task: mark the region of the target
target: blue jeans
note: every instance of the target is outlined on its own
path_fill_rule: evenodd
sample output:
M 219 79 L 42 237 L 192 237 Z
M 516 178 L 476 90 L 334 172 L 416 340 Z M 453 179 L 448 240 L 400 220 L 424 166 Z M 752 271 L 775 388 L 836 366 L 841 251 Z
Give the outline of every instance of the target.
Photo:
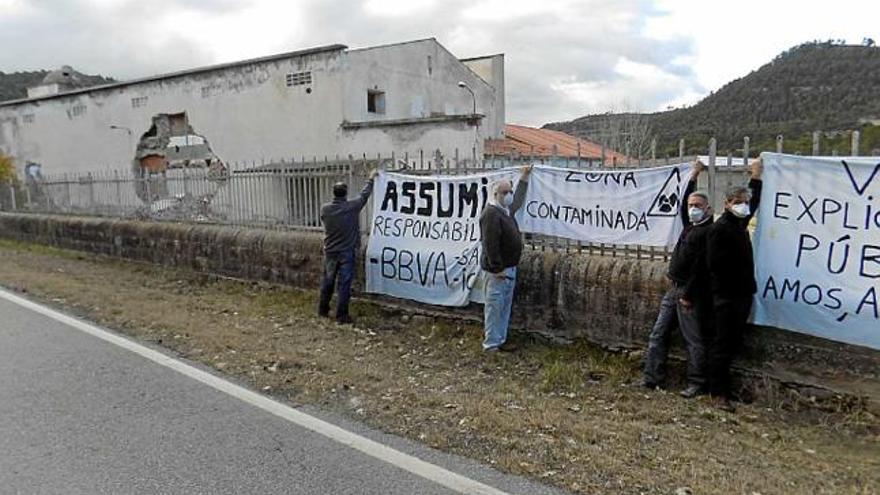
M 516 279 L 516 267 L 509 267 L 503 271 L 505 276 L 501 278 L 491 273 L 486 273 L 484 316 L 485 336 L 482 349 L 486 350 L 499 347 L 507 341 L 508 328 Z
M 349 305 L 351 289 L 354 274 L 355 256 L 353 251 L 339 253 L 325 254 L 324 261 L 324 275 L 321 289 L 318 313 L 324 316 L 328 315 L 330 303 L 338 274 L 338 296 L 336 314 L 336 320 L 343 321 L 349 319 Z

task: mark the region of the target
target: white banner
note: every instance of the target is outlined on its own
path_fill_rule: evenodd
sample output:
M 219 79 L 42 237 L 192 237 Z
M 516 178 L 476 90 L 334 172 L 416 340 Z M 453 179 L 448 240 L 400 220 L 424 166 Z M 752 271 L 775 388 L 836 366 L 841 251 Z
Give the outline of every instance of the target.
M 756 271 L 758 286 L 753 322 L 810 334 L 833 340 L 880 349 L 880 304 L 877 299 L 880 288 L 880 158 L 802 157 L 764 153 L 765 166 L 762 202 L 757 215 L 757 229 L 754 236 Z
M 686 200 L 683 196 L 691 170 L 690 163 L 670 166 L 642 169 L 595 171 L 536 166 L 531 178 L 525 204 L 517 216 L 521 231 L 558 236 L 588 242 L 653 246 L 673 246 L 681 230 L 680 207 Z
M 380 293 L 437 305 L 464 306 L 470 301 L 482 302 L 483 290 L 472 290 L 483 286 L 480 264 L 481 243 L 479 217 L 491 194 L 491 183 L 504 179 L 516 181 L 519 176 L 519 169 L 510 169 L 502 171 L 464 176 L 416 176 L 381 172 L 374 183 L 373 212 L 366 261 L 366 292 Z

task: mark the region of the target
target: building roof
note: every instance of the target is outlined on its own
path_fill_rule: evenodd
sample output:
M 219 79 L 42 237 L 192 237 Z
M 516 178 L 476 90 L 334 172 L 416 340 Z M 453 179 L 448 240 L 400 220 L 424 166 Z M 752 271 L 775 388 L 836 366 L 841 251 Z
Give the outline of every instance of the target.
M 592 141 L 570 135 L 560 131 L 536 128 L 513 124 L 506 124 L 505 129 L 505 139 L 497 139 L 487 140 L 485 144 L 485 154 L 490 155 L 507 156 L 514 155 L 523 156 L 583 158 L 590 159 L 602 159 L 602 146 Z M 605 160 L 622 163 L 626 159 L 625 155 L 605 148 Z
M 0 102 L 0 106 L 10 106 L 33 101 L 64 97 L 78 94 L 128 86 L 142 83 L 168 79 L 224 69 L 266 62 L 327 52 L 346 50 L 347 45 L 335 44 L 320 47 L 288 52 L 267 56 L 201 67 L 118 82 L 78 89 L 54 94 L 30 98 L 19 99 Z

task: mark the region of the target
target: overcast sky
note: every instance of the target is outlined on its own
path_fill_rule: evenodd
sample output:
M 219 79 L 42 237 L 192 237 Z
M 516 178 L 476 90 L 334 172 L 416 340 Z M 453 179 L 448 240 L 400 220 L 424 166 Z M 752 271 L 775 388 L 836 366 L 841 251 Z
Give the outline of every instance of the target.
M 71 65 L 79 71 L 124 79 L 338 42 L 355 48 L 434 36 L 460 58 L 497 53 L 506 54 L 508 122 L 537 125 L 593 113 L 626 110 L 650 111 L 690 103 L 767 62 L 783 50 L 807 40 L 841 38 L 855 44 L 868 36 L 880 42 L 880 2 L 861 0 L 815 2 L 772 0 L 578 0 L 0 0 L 0 71 L 32 70 Z

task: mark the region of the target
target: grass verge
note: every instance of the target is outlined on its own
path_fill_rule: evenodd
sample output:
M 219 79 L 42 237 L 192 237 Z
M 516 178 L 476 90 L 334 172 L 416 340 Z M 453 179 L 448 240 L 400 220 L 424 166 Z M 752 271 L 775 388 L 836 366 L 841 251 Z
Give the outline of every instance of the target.
M 687 401 L 670 392 L 640 390 L 630 384 L 638 375 L 638 361 L 622 354 L 609 353 L 584 343 L 559 348 L 522 339 L 517 354 L 484 356 L 480 351 L 481 328 L 473 325 L 400 314 L 361 300 L 354 303 L 357 326 L 340 326 L 314 316 L 316 292 L 222 279 L 207 275 L 109 259 L 33 245 L 0 240 L 0 284 L 71 311 L 136 338 L 158 344 L 250 383 L 255 388 L 294 404 L 311 403 L 386 431 L 415 439 L 436 448 L 475 458 L 505 471 L 535 478 L 578 493 L 667 494 L 685 485 L 700 494 L 842 493 L 861 494 L 880 493 L 880 420 L 854 403 L 823 409 L 767 380 L 758 400 L 731 414 L 719 411 L 704 399 Z

